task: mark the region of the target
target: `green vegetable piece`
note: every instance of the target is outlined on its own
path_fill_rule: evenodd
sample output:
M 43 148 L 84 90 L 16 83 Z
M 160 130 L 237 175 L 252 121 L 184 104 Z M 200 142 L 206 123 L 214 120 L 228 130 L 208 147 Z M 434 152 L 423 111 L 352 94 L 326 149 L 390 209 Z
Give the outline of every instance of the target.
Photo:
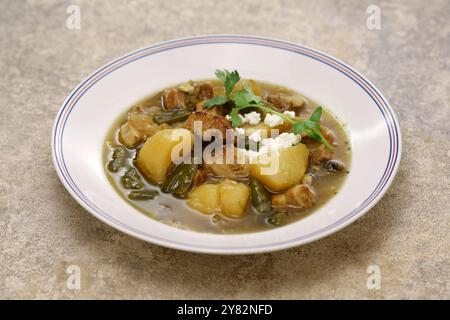
M 314 122 L 319 122 L 322 114 L 322 106 L 321 108 L 320 106 L 316 108 L 310 117 L 310 120 Z
M 267 214 L 272 212 L 271 195 L 261 183 L 254 177 L 250 177 L 250 181 L 249 181 L 251 192 L 250 194 L 252 207 L 258 214 Z
M 139 174 L 135 168 L 131 168 L 121 177 L 120 181 L 123 187 L 127 189 L 141 189 L 143 186 L 142 180 Z
M 108 162 L 107 169 L 111 172 L 116 172 L 123 166 L 128 155 L 126 150 L 124 147 L 120 146 L 116 148 L 115 148 L 112 155 L 112 159 Z
M 267 220 L 268 223 L 274 226 L 280 226 L 286 223 L 287 215 L 287 213 L 283 212 L 279 212 L 270 216 Z
M 217 105 L 222 105 L 229 101 L 229 98 L 225 96 L 216 96 L 205 102 L 206 103 L 202 106 L 206 109 L 212 108 L 213 107 Z
M 159 124 L 165 123 L 170 124 L 172 123 L 186 120 L 187 118 L 191 113 L 191 111 L 183 109 L 174 109 L 176 110 L 162 112 L 155 115 L 154 118 L 155 122 Z
M 189 190 L 191 186 L 196 172 L 199 164 L 188 164 L 182 163 L 176 167 L 173 171 L 167 178 L 163 184 L 161 190 L 166 193 L 171 193 L 176 196 L 182 198 L 186 197 Z
M 243 124 L 243 120 L 239 113 L 239 109 L 237 108 L 233 108 L 229 114 L 230 119 L 233 127 L 237 127 Z
M 225 69 L 223 70 L 216 70 L 215 74 L 217 78 L 224 82 L 225 92 L 225 96 L 216 96 L 207 101 L 203 106 L 206 110 L 207 109 L 211 108 L 217 105 L 222 105 L 230 101 L 230 95 L 233 89 L 236 84 L 240 79 L 240 75 L 236 70 L 231 72 Z
M 154 199 L 158 194 L 159 196 L 159 192 L 155 190 L 137 190 L 129 192 L 128 197 L 129 199 L 134 200 L 147 200 Z
M 314 111 L 309 120 L 302 120 L 293 124 L 293 132 L 296 134 L 301 134 L 303 133 L 325 145 L 328 149 L 332 150 L 332 147 L 323 135 L 321 131 L 319 122 L 322 114 L 322 107 L 318 107 Z
M 254 94 L 253 90 L 252 89 L 248 84 L 246 81 L 244 84 L 244 88 L 238 91 L 234 94 L 231 97 L 237 107 L 246 107 L 250 105 L 259 104 L 262 102 L 262 98 Z
M 225 69 L 223 70 L 216 70 L 215 74 L 217 78 L 218 78 L 224 82 L 225 89 L 227 97 L 230 93 L 231 93 L 236 83 L 240 80 L 240 76 L 238 72 L 238 71 L 235 70 L 231 72 Z

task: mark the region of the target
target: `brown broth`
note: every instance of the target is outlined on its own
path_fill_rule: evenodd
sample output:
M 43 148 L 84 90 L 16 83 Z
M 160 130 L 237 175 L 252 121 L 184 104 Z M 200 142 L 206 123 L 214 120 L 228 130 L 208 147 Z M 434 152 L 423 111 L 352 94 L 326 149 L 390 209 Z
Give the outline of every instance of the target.
M 169 194 L 162 193 L 153 200 L 130 200 L 127 196 L 128 190 L 123 187 L 120 182 L 120 177 L 127 169 L 121 168 L 116 174 L 106 170 L 106 165 L 110 159 L 113 149 L 121 144 L 118 138 L 119 126 L 126 121 L 128 109 L 125 113 L 121 115 L 113 125 L 107 135 L 103 155 L 106 173 L 111 184 L 123 198 L 127 202 L 144 214 L 160 222 L 180 228 L 201 232 L 226 234 L 256 232 L 278 228 L 266 222 L 269 216 L 255 214 L 249 206 L 247 214 L 243 218 L 235 219 L 227 218 L 218 214 L 210 215 L 203 214 L 188 207 L 185 200 L 176 198 Z M 298 209 L 289 213 L 285 221 L 288 224 L 299 220 L 315 211 L 336 195 L 345 180 L 350 166 L 351 152 L 350 143 L 345 132 L 344 127 L 330 111 L 325 108 L 320 122 L 334 132 L 337 145 L 334 149 L 333 159 L 343 161 L 346 169 L 342 173 L 324 175 L 314 180 L 312 185 L 317 195 L 315 205 L 308 209 Z M 264 95 L 275 93 L 298 93 L 290 89 L 265 82 L 257 81 L 258 85 L 263 89 Z M 154 106 L 161 106 L 161 91 L 133 105 Z M 319 104 L 302 95 L 306 102 L 300 112 L 302 117 L 308 117 Z M 207 82 L 213 86 L 215 94 L 223 94 L 223 84 L 216 80 L 198 81 L 198 83 Z M 138 148 L 128 150 L 132 157 L 127 160 L 127 166 L 135 167 L 132 159 L 135 159 Z M 158 190 L 158 188 L 147 181 L 143 178 L 146 189 Z M 311 166 L 308 171 L 312 170 Z

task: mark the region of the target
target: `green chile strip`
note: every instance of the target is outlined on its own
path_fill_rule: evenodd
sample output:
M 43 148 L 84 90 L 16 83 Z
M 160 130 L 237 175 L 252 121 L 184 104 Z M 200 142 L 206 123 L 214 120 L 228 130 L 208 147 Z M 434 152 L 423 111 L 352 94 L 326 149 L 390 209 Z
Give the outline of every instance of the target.
M 155 198 L 159 193 L 158 191 L 154 190 L 134 190 L 136 191 L 132 191 L 128 194 L 128 198 L 132 200 L 149 200 Z
M 141 178 L 139 174 L 135 168 L 131 168 L 121 177 L 120 181 L 123 187 L 127 189 L 140 189 L 144 186 L 143 185 Z
M 269 193 L 261 183 L 254 177 L 250 177 L 251 198 L 251 202 L 253 207 L 257 213 L 262 214 L 266 214 L 272 212 L 271 197 Z
M 184 163 L 177 166 L 173 171 L 167 178 L 163 184 L 161 190 L 166 193 L 171 193 L 177 196 L 182 198 L 186 196 L 191 186 L 196 172 L 199 164 L 184 164 Z
M 109 162 L 107 166 L 108 170 L 111 172 L 116 172 L 123 166 L 128 155 L 127 152 L 125 148 L 121 146 L 115 148 L 112 154 L 112 158 Z
M 187 110 L 181 109 L 171 111 L 167 111 L 159 113 L 154 116 L 154 120 L 159 124 L 165 123 L 170 124 L 172 123 L 186 120 L 187 118 L 191 113 L 192 112 Z
M 272 215 L 268 218 L 267 217 L 267 222 L 270 224 L 274 226 L 280 226 L 286 223 L 287 215 L 288 214 L 284 212 L 280 212 Z

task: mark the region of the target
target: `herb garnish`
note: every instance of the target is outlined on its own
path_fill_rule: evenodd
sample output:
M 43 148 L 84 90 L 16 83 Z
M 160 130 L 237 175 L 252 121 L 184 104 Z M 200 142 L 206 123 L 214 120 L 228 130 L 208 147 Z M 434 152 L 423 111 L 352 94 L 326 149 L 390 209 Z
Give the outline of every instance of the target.
M 264 112 L 274 114 L 291 123 L 294 134 L 305 134 L 325 145 L 327 148 L 332 149 L 332 147 L 320 131 L 320 126 L 319 122 L 322 114 L 322 107 L 317 107 L 308 120 L 297 120 L 276 110 L 270 105 L 262 100 L 262 98 L 254 94 L 252 89 L 247 82 L 243 82 L 243 88 L 233 93 L 232 92 L 235 85 L 240 79 L 240 75 L 236 70 L 231 72 L 227 70 L 216 70 L 215 76 L 224 82 L 225 90 L 225 96 L 216 96 L 209 100 L 204 104 L 204 108 L 208 109 L 218 105 L 222 105 L 230 101 L 234 102 L 234 106 L 230 111 L 229 115 L 233 128 L 243 124 L 243 120 L 239 113 L 242 110 L 248 108 L 256 108 Z

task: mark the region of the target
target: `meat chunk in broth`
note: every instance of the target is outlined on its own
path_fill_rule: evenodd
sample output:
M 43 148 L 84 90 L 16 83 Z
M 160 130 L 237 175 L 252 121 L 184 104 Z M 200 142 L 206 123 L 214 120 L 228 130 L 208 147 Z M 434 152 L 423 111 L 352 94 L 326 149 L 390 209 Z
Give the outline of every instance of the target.
M 286 192 L 272 196 L 272 204 L 277 207 L 286 207 L 291 206 L 289 207 L 304 208 L 309 208 L 313 206 L 315 194 L 311 186 L 307 184 L 300 184 L 293 187 L 289 188 Z
M 208 83 L 204 83 L 199 85 L 199 91 L 198 98 L 202 100 L 206 100 L 211 99 L 214 95 L 213 87 L 209 84 Z
M 184 124 L 184 127 L 189 130 L 194 131 L 194 122 L 198 121 L 202 126 L 202 133 L 209 129 L 215 129 L 219 130 L 222 134 L 225 139 L 226 135 L 226 130 L 232 128 L 230 122 L 225 117 L 207 112 L 203 111 L 199 111 L 197 112 L 193 112 L 187 119 Z
M 243 163 L 238 163 L 237 148 L 230 146 L 224 146 L 223 149 L 220 163 L 216 161 L 213 154 L 211 157 L 204 158 L 204 167 L 208 174 L 213 176 L 217 178 L 227 178 L 235 180 L 240 180 L 248 177 L 250 171 L 249 164 Z M 227 155 L 227 151 L 233 153 Z
M 186 109 L 187 103 L 186 94 L 182 91 L 178 89 L 174 88 L 170 89 L 168 89 L 164 90 L 163 95 L 163 100 L 164 108 L 168 110 L 172 110 L 178 108 Z
M 271 103 L 274 106 L 281 111 L 291 110 L 292 108 L 295 112 L 296 111 L 301 108 L 305 105 L 305 100 L 299 95 L 293 95 L 278 93 L 279 94 L 274 94 L 270 95 L 267 97 L 267 101 Z
M 151 136 L 161 129 L 167 128 L 167 124 L 158 125 L 153 119 L 153 115 L 161 111 L 161 107 L 146 107 L 139 105 L 131 109 L 128 114 L 127 121 L 121 125 L 119 133 L 119 137 L 123 144 L 129 148 L 135 147 L 137 145 L 142 142 L 147 138 Z
M 333 151 L 326 147 L 325 145 L 321 144 L 309 137 L 305 136 L 302 141 L 307 145 L 310 150 L 310 160 L 313 164 L 317 164 L 326 161 L 331 160 L 333 156 Z M 320 130 L 323 135 L 327 141 L 331 144 L 333 144 L 335 139 L 335 135 L 332 130 L 325 126 L 321 125 Z
M 333 155 L 332 151 L 328 149 L 322 144 L 318 145 L 316 145 L 310 148 L 310 161 L 315 164 L 316 164 L 320 163 L 324 161 L 331 160 Z

